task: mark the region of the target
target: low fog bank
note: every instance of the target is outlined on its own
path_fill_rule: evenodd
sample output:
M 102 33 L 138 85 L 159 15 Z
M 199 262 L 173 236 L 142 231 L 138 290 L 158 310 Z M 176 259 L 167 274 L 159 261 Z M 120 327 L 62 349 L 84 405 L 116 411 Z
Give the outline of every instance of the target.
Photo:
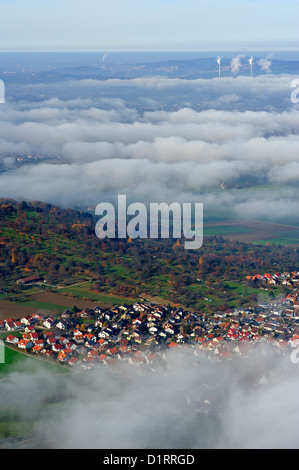
M 27 85 L 36 99 L 9 99 L 0 108 L 0 196 L 21 200 L 40 200 L 64 207 L 83 208 L 103 202 L 110 202 L 112 196 L 125 193 L 133 202 L 203 202 L 210 210 L 225 205 L 243 217 L 279 218 L 282 214 L 292 219 L 298 205 L 299 166 L 298 155 L 298 133 L 299 119 L 298 104 L 292 100 L 292 75 L 267 75 L 258 77 L 243 77 L 216 79 L 185 80 L 156 77 L 127 80 L 73 80 L 63 85 L 58 83 Z M 27 158 L 21 162 L 15 158 L 20 155 Z M 28 159 L 28 155 L 37 156 L 37 160 Z M 245 194 L 238 189 L 251 188 Z M 216 191 L 208 194 L 207 189 Z M 158 201 L 152 201 L 155 194 Z
M 298 365 L 292 363 L 289 354 L 282 356 L 274 348 L 257 347 L 248 357 L 219 362 L 209 359 L 207 355 L 199 351 L 196 356 L 192 350 L 183 348 L 178 351 L 166 352 L 160 363 L 151 368 L 145 368 L 121 362 L 111 370 L 106 367 L 75 373 L 71 375 L 52 375 L 38 369 L 27 371 L 22 361 L 22 369 L 12 371 L 7 380 L 0 382 L 0 409 L 16 409 L 24 419 L 34 418 L 34 429 L 37 441 L 29 446 L 48 448 L 150 449 L 251 448 L 299 448 Z

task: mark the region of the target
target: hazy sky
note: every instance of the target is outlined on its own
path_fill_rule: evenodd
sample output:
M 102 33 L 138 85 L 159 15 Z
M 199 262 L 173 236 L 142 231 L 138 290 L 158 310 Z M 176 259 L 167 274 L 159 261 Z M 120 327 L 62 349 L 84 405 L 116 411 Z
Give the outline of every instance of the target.
M 273 49 L 298 47 L 299 43 L 297 24 L 299 9 L 299 2 L 294 0 L 211 0 L 43 0 L 0 0 L 0 51 L 45 50 L 193 50 L 200 50 L 216 47 L 258 47 L 269 46 Z

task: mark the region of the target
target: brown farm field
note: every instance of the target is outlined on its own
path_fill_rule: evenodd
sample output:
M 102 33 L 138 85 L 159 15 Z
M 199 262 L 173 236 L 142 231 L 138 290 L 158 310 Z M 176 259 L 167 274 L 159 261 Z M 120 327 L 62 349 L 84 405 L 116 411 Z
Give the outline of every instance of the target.
M 32 299 L 39 302 L 44 302 L 55 305 L 62 305 L 68 308 L 72 308 L 76 305 L 79 308 L 94 308 L 100 303 L 85 300 L 77 298 L 73 298 L 59 294 L 48 292 L 42 292 L 40 293 L 32 294 Z
M 97 306 L 102 307 L 106 307 L 114 305 L 118 303 L 116 297 L 111 297 L 111 301 L 109 301 L 109 294 L 108 294 L 102 298 L 106 301 L 90 301 L 49 292 L 39 292 L 31 295 L 31 301 L 20 303 L 1 300 L 0 303 L 0 319 L 4 320 L 8 318 L 20 319 L 24 316 L 38 312 L 45 314 L 53 314 L 61 312 L 67 309 L 72 309 L 75 305 L 80 309 L 88 308 L 92 309 Z M 136 299 L 127 298 L 127 304 L 136 300 Z M 118 302 L 120 303 L 126 299 L 120 297 Z
M 35 313 L 42 310 L 35 308 L 34 308 L 26 306 L 12 302 L 6 301 L 0 301 L 0 320 L 3 320 L 9 318 L 19 319 L 23 317 L 24 316 Z

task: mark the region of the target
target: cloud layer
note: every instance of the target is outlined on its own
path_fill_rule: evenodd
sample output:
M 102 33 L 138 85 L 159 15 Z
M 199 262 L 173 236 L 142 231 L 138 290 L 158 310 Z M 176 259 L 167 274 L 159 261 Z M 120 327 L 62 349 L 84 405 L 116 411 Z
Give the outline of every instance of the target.
M 145 370 L 135 365 L 121 363 L 110 370 L 105 368 L 68 375 L 53 375 L 38 366 L 28 369 L 23 361 L 0 385 L 0 403 L 7 408 L 17 410 L 23 419 L 34 419 L 34 427 L 37 439 L 27 445 L 55 448 L 123 449 L 138 448 L 145 449 L 256 448 L 298 448 L 298 408 L 297 403 L 298 377 L 288 355 L 281 356 L 278 351 L 264 346 L 256 348 L 250 357 L 221 362 L 210 360 L 204 353 L 185 350 L 164 353 L 160 366 Z
M 247 182 L 256 184 L 295 185 L 299 183 L 298 139 L 299 117 L 298 107 L 290 101 L 290 77 L 266 75 L 255 78 L 243 77 L 202 80 L 186 80 L 155 77 L 129 80 L 91 80 L 71 81 L 59 92 L 56 84 L 31 86 L 36 94 L 43 88 L 45 99 L 37 101 L 10 101 L 0 107 L 0 153 L 5 156 L 3 166 L 10 171 L 0 174 L 0 196 L 43 200 L 66 206 L 79 206 L 95 204 L 112 195 L 125 194 L 132 200 L 157 201 L 196 201 L 220 205 L 229 204 L 238 213 L 242 212 L 251 216 L 282 212 L 293 209 L 297 191 L 290 189 L 264 192 L 264 207 L 255 212 L 254 207 L 260 204 L 260 195 L 252 190 L 246 193 L 219 192 L 221 183 L 233 185 Z M 12 167 L 12 156 L 18 153 L 57 156 L 56 160 Z M 183 97 L 187 104 L 175 110 L 169 102 L 170 96 L 174 102 L 176 96 Z M 217 192 L 205 193 L 208 188 Z M 159 103 L 165 104 L 165 111 Z M 202 104 L 202 110 L 196 108 Z

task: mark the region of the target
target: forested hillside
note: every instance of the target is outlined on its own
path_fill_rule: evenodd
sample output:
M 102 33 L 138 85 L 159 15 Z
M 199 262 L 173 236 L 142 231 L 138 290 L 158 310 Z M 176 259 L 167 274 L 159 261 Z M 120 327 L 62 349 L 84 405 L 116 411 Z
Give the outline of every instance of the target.
M 255 302 L 259 289 L 250 281 L 246 281 L 246 276 L 262 272 L 275 272 L 292 271 L 298 267 L 299 249 L 273 245 L 266 246 L 224 240 L 221 236 L 205 237 L 202 247 L 197 250 L 185 250 L 183 240 L 171 239 L 125 239 L 98 239 L 95 234 L 96 217 L 92 213 L 59 208 L 43 202 L 19 202 L 12 200 L 0 199 L 0 260 L 1 298 L 9 299 L 20 292 L 20 286 L 15 282 L 21 278 L 37 274 L 41 275 L 46 282 L 43 288 L 55 290 L 55 286 L 65 286 L 86 280 L 91 281 L 91 289 L 131 297 L 137 297 L 143 295 L 159 296 L 172 302 L 181 303 L 189 307 L 216 309 L 230 307 Z

